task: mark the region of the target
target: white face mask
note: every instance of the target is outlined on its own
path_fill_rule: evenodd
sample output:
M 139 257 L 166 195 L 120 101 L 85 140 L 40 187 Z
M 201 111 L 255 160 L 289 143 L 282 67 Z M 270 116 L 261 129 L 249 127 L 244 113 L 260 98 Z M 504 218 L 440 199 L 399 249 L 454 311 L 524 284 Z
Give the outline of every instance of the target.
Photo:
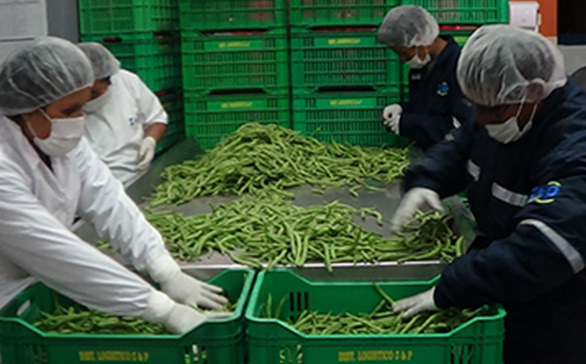
M 106 105 L 109 100 L 110 92 L 107 90 L 105 93 L 94 99 L 87 102 L 82 108 L 84 112 L 89 113 L 95 113 L 99 111 Z
M 426 50 L 426 55 L 424 59 L 425 60 L 421 60 L 416 52 L 413 58 L 406 62 L 407 65 L 413 69 L 420 69 L 424 67 L 431 62 L 431 57 L 427 51 Z
M 537 104 L 535 104 L 529 120 L 524 126 L 523 130 L 520 130 L 518 120 L 520 114 L 524 104 L 524 101 L 519 108 L 516 115 L 508 119 L 506 122 L 498 124 L 486 124 L 485 127 L 487 130 L 490 137 L 501 143 L 505 144 L 513 142 L 518 140 L 532 128 L 532 122 L 537 108 Z
M 63 156 L 75 148 L 81 139 L 84 133 L 84 116 L 69 118 L 52 118 L 45 113 L 41 108 L 40 111 L 46 119 L 51 122 L 51 128 L 50 135 L 44 139 L 39 139 L 28 121 L 26 121 L 27 126 L 34 137 L 33 141 L 40 150 L 49 156 L 56 157 L 61 157 Z

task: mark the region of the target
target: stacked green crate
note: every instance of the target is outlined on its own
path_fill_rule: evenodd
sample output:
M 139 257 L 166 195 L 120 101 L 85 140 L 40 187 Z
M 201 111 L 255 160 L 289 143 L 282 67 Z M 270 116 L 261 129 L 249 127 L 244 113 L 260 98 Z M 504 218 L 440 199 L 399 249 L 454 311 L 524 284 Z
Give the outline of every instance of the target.
M 146 32 L 167 31 L 177 31 L 179 26 L 178 11 L 178 0 L 79 0 L 79 6 L 80 32 L 82 37 L 99 35 L 108 36 L 117 36 L 121 34 L 133 34 Z
M 393 145 L 404 144 L 404 140 L 386 131 L 380 122 L 382 110 L 389 103 L 398 102 L 400 98 L 401 68 L 398 57 L 386 47 L 376 41 L 377 28 L 388 11 L 399 4 L 399 0 L 351 0 L 342 2 L 331 0 L 290 0 L 290 50 L 293 97 L 293 128 L 307 135 L 315 135 L 319 140 L 344 142 L 361 145 Z
M 181 47 L 179 33 L 179 7 L 178 0 L 79 0 L 80 26 L 81 38 L 83 42 L 99 42 L 110 50 L 121 63 L 122 68 L 134 73 L 154 92 L 158 95 L 169 117 L 167 129 L 164 139 L 157 145 L 159 152 L 184 139 L 184 128 L 181 87 L 182 82 L 181 71 Z
M 290 127 L 288 46 L 286 20 L 286 0 L 179 0 L 182 47 L 183 85 L 185 93 L 185 124 L 186 134 L 192 137 L 205 149 L 211 148 L 225 136 L 235 131 L 242 125 L 249 122 L 275 123 L 286 127 Z
M 249 32 L 231 32 L 227 34 L 210 34 L 199 32 L 183 31 L 182 36 L 182 54 L 184 90 L 206 93 L 229 90 L 262 90 L 270 93 L 274 90 L 282 90 L 287 88 L 289 80 L 287 58 L 287 36 L 285 28 L 273 30 Z
M 81 38 L 83 42 L 99 42 L 108 48 L 120 61 L 123 68 L 135 73 L 155 92 L 172 88 L 181 88 L 180 46 L 178 34 L 179 26 L 179 13 L 178 0 L 79 0 L 80 26 Z
M 185 101 L 186 135 L 194 138 L 203 149 L 211 149 L 226 136 L 237 130 L 240 126 L 250 122 L 255 122 L 263 124 L 277 124 L 284 127 L 290 127 L 290 102 L 288 93 L 259 93 L 203 94 L 195 92 L 185 91 Z
M 145 84 L 154 92 L 172 89 L 181 90 L 181 66 L 179 37 L 177 33 L 164 34 L 148 33 L 138 33 L 136 34 L 126 34 L 119 36 L 86 36 L 82 37 L 82 42 L 97 42 L 102 44 L 110 50 L 121 63 L 122 68 L 138 75 Z
M 488 24 L 509 23 L 509 0 L 402 0 L 402 5 L 417 5 L 422 7 L 429 11 L 437 20 L 442 25 L 473 25 L 480 26 Z
M 385 146 L 407 146 L 409 140 L 386 131 L 381 122 L 381 114 L 384 107 L 395 102 L 399 99 L 399 88 L 372 91 L 356 91 L 316 92 L 304 94 L 299 90 L 293 95 L 293 117 L 295 129 L 306 135 L 314 135 L 317 139 L 328 142 L 333 140 L 337 142 L 358 145 Z
M 157 152 L 161 152 L 166 150 L 183 140 L 185 136 L 184 109 L 183 100 L 183 92 L 179 89 L 175 89 L 163 91 L 156 94 L 168 116 L 168 123 L 164 137 L 157 144 Z

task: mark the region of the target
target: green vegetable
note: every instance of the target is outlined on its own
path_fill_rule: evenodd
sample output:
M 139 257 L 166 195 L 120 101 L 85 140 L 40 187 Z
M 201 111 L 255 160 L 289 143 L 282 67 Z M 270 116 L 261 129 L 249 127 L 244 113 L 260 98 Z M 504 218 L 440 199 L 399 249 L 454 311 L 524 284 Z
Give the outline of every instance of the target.
M 389 297 L 376 283 L 375 288 L 383 299 L 375 307 L 370 313 L 360 313 L 356 314 L 345 312 L 334 314 L 304 310 L 295 320 L 288 319 L 284 321 L 297 330 L 306 334 L 319 335 L 339 334 L 354 335 L 383 334 L 425 334 L 449 332 L 475 317 L 486 313 L 488 308 L 484 307 L 474 310 L 452 308 L 435 312 L 424 312 L 416 315 L 408 320 L 404 320 L 401 313 L 393 313 L 391 304 L 395 301 Z M 279 312 L 272 316 L 272 298 L 269 293 L 265 309 L 261 310 L 263 317 L 282 319 Z M 283 299 L 289 299 L 287 294 Z
M 400 261 L 434 259 L 452 260 L 456 255 L 455 243 L 458 238 L 449 227 L 449 217 L 433 212 L 425 214 L 420 213 L 405 226 L 404 232 L 390 238 L 384 238 L 378 234 L 364 230 L 354 222 L 354 216 L 360 212 L 336 201 L 324 206 L 299 207 L 277 195 L 259 196 L 246 196 L 239 200 L 213 206 L 212 213 L 187 217 L 180 214 L 167 212 L 147 212 L 147 218 L 161 233 L 171 254 L 178 259 L 188 261 L 214 252 L 229 256 L 238 263 L 256 268 L 266 267 L 270 269 L 276 265 L 294 265 L 300 267 L 309 261 L 324 262 L 330 271 L 336 262 L 359 262 L 374 263 L 382 261 Z M 378 211 L 371 208 L 360 211 L 364 219 L 368 213 L 382 224 L 382 217 Z
M 40 312 L 44 318 L 34 323 L 34 326 L 46 333 L 58 333 L 65 334 L 76 333 L 99 334 L 139 334 L 154 335 L 169 334 L 161 324 L 153 324 L 136 317 L 118 317 L 105 313 L 90 309 L 90 310 L 77 306 L 71 306 L 67 308 L 59 304 L 55 296 L 55 309 L 53 313 Z M 223 307 L 212 311 L 213 312 L 234 312 L 235 306 L 229 303 Z M 194 307 L 198 311 L 203 312 L 201 309 Z
M 261 125 L 257 123 L 248 123 L 198 160 L 187 161 L 167 168 L 162 175 L 164 182 L 157 186 L 151 201 L 152 207 L 164 204 L 182 204 L 200 196 L 213 196 L 223 194 L 232 194 L 257 193 L 263 190 L 287 196 L 283 189 L 308 184 L 314 186 L 314 190 L 319 193 L 329 186 L 349 186 L 351 195 L 358 196 L 358 190 L 364 186 L 369 189 L 380 190 L 379 188 L 366 185 L 366 180 L 370 179 L 384 183 L 389 183 L 402 176 L 409 164 L 408 149 L 379 148 L 323 143 L 314 138 L 301 136 L 298 132 L 275 125 Z

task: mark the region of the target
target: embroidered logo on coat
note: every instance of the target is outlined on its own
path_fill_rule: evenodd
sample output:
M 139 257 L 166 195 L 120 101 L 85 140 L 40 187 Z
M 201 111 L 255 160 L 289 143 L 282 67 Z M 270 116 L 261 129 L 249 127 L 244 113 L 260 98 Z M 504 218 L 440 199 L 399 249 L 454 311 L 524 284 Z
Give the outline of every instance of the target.
M 533 188 L 527 203 L 535 202 L 541 204 L 548 204 L 554 202 L 556 197 L 559 195 L 561 189 L 562 183 L 555 181 L 551 181 L 545 186 L 540 186 Z
M 437 94 L 440 96 L 444 97 L 448 95 L 449 91 L 449 87 L 448 83 L 445 81 L 438 85 L 437 90 Z

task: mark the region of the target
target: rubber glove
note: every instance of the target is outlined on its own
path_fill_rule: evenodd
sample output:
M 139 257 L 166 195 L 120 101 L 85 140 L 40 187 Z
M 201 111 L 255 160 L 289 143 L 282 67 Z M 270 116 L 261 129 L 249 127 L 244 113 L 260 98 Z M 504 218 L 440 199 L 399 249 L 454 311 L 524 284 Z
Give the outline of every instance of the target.
M 445 212 L 441 204 L 439 196 L 435 191 L 427 188 L 415 187 L 407 192 L 401 201 L 394 215 L 391 220 L 391 231 L 399 231 L 403 225 L 413 218 L 417 210 L 421 210 L 428 207 L 441 212 Z
M 142 140 L 139 152 L 137 164 L 137 169 L 143 170 L 148 168 L 153 158 L 155 153 L 156 141 L 153 137 L 147 136 Z
M 182 272 L 177 264 L 166 251 L 150 262 L 147 269 L 150 275 L 156 282 L 160 284 L 161 290 L 176 301 L 188 305 L 195 305 L 199 307 L 211 309 L 218 308 L 226 304 L 228 301 L 222 294 L 222 288 L 204 283 Z
M 158 323 L 163 324 L 166 329 L 172 333 L 177 334 L 181 334 L 189 331 L 204 321 L 208 317 L 203 313 L 201 313 L 189 306 L 177 303 L 163 293 L 153 289 L 148 301 L 147 306 L 140 316 L 147 321 L 154 323 Z
M 403 317 L 405 320 L 421 312 L 426 311 L 434 311 L 439 310 L 435 303 L 434 297 L 435 287 L 433 288 L 417 295 L 397 301 L 392 305 L 394 313 L 404 312 Z
M 389 130 L 398 135 L 399 135 L 400 131 L 400 122 L 401 116 L 403 109 L 399 104 L 393 104 L 386 107 L 383 111 L 383 125 Z

